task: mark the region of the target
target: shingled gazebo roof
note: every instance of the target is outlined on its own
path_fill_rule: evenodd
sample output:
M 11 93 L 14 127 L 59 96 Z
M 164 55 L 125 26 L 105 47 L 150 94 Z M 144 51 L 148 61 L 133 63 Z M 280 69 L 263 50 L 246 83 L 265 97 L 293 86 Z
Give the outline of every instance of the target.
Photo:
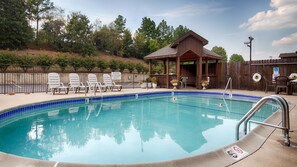
M 198 40 L 202 43 L 203 46 L 209 43 L 208 42 L 205 38 L 204 38 L 192 31 L 190 31 L 184 35 L 176 40 L 174 41 L 170 44 L 148 55 L 144 57 L 144 59 L 153 60 L 169 58 L 175 58 L 180 55 L 178 55 L 178 47 L 181 41 L 182 41 L 191 36 L 192 37 Z M 219 60 L 223 59 L 222 56 L 219 55 L 203 47 L 203 53 L 202 57 L 212 59 Z M 189 51 L 191 51 L 190 49 Z

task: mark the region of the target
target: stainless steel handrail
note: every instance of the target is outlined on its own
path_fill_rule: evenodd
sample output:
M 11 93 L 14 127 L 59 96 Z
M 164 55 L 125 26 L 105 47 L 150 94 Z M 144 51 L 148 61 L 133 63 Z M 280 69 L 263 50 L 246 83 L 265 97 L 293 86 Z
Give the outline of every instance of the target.
M 232 98 L 232 79 L 230 76 L 229 78 L 226 85 L 223 95 L 224 98 L 226 93 L 226 92 L 229 85 L 230 85 L 230 91 L 231 91 L 229 95 L 230 98 Z
M 252 122 L 266 126 L 268 126 L 281 129 L 283 130 L 283 132 L 285 140 L 285 144 L 289 146 L 290 145 L 289 134 L 290 128 L 289 111 L 289 107 L 287 102 L 283 97 L 275 95 L 270 95 L 272 96 L 268 96 L 264 97 L 257 102 L 254 107 L 251 108 L 239 121 L 236 126 L 236 139 L 239 140 L 239 130 L 240 126 L 244 121 L 244 134 L 247 134 L 247 124 L 248 122 L 262 106 L 270 100 L 272 100 L 276 102 L 281 106 L 282 116 L 282 126 L 273 125 L 271 124 L 254 121 L 252 121 Z

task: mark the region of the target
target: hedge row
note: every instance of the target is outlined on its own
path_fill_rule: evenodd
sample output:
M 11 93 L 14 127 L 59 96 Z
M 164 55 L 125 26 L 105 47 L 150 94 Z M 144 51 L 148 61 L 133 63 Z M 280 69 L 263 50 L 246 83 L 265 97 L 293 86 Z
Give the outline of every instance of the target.
M 59 54 L 54 57 L 49 56 L 44 54 L 36 55 L 30 55 L 16 56 L 15 54 L 7 53 L 0 53 L 0 70 L 3 72 L 7 70 L 10 65 L 16 65 L 22 68 L 26 72 L 30 68 L 36 66 L 40 66 L 44 71 L 48 71 L 51 67 L 55 65 L 59 67 L 63 71 L 68 67 L 72 67 L 76 71 L 83 68 L 89 72 L 91 72 L 94 68 L 98 67 L 102 70 L 109 68 L 113 71 L 118 70 L 122 71 L 127 68 L 131 72 L 136 69 L 138 72 L 148 72 L 148 67 L 145 66 L 139 63 L 123 62 L 118 60 L 114 60 L 108 61 L 93 57 L 68 56 L 62 55 L 64 54 Z

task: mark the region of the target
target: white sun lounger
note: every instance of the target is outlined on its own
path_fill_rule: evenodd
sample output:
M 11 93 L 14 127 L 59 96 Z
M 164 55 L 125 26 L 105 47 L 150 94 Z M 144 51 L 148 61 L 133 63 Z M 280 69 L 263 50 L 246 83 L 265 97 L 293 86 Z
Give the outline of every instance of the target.
M 83 90 L 87 91 L 87 89 L 85 85 L 81 82 L 80 83 L 79 75 L 76 73 L 70 73 L 69 76 L 69 87 L 70 91 L 72 88 L 73 92 L 77 93 L 78 92 L 82 89 L 85 89 Z
M 60 83 L 60 75 L 57 73 L 49 73 L 48 76 L 48 81 L 46 90 L 46 94 L 49 90 L 50 91 L 53 93 L 53 96 L 57 90 L 60 94 L 60 92 L 63 88 L 65 90 L 65 94 L 68 94 L 69 88 L 65 86 L 64 85 L 61 81 Z
M 113 82 L 109 74 L 103 74 L 103 83 L 106 87 L 107 85 L 107 88 L 111 91 L 113 91 L 114 88 L 117 88 L 118 91 L 121 91 L 122 87 L 122 85 L 118 85 L 114 83 L 116 82 Z
M 99 83 L 95 74 L 88 74 L 88 82 L 87 80 L 88 87 L 87 89 L 91 91 L 92 90 L 93 90 L 95 94 L 98 89 L 101 93 L 103 91 L 101 90 L 106 91 L 107 89 L 107 88 L 104 84 L 103 86 L 100 82 Z

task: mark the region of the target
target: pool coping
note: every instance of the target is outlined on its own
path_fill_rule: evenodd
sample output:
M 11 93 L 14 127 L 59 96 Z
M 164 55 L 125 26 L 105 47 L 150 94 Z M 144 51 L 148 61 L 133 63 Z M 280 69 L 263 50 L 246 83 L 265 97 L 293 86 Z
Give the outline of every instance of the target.
M 168 161 L 147 163 L 137 164 L 101 164 L 85 164 L 62 162 L 54 162 L 28 158 L 22 157 L 0 152 L 0 158 L 1 164 L 9 164 L 11 167 L 11 163 L 22 164 L 34 164 L 34 165 L 38 164 L 42 166 L 68 167 L 73 166 L 79 166 L 86 167 L 91 166 L 95 167 L 110 166 L 146 166 L 172 166 L 176 167 L 183 166 L 195 166 L 199 165 L 204 166 L 228 166 L 233 164 L 244 159 L 255 152 L 264 144 L 267 139 L 275 130 L 274 128 L 263 126 L 258 126 L 247 135 L 238 141 L 219 149 L 209 152 L 202 154 L 197 155 L 190 157 L 173 160 Z M 226 152 L 227 149 L 234 145 L 236 145 L 250 154 L 240 160 L 236 160 L 230 157 Z M 279 124 L 281 121 L 280 111 L 276 112 L 266 120 L 266 122 L 275 124 Z M 59 100 L 72 99 L 85 98 L 83 97 L 79 97 L 75 98 L 63 98 Z M 0 112 L 1 113 L 6 111 L 10 109 L 5 109 Z M 185 91 L 188 92 L 202 92 L 200 91 Z M 17 108 L 24 105 L 12 107 Z M 58 101 L 56 100 L 50 100 L 46 102 L 53 101 Z M 133 95 L 136 93 L 131 93 L 128 95 Z M 38 103 L 30 103 L 30 105 L 36 104 Z M 165 92 L 173 92 L 171 90 Z M 119 96 L 117 95 L 110 95 L 113 96 Z M 180 92 L 179 90 L 175 92 Z M 209 92 L 207 93 L 214 94 Z M 128 94 L 122 95 L 124 96 Z

